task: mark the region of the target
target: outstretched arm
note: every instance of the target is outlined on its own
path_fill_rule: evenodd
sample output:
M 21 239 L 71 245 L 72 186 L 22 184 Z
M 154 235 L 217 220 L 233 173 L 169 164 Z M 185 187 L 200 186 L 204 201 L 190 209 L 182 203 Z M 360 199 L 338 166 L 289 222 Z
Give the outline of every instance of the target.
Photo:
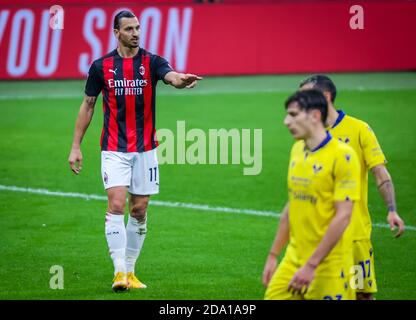
M 82 155 L 80 147 L 82 140 L 89 125 L 93 116 L 96 97 L 84 96 L 83 102 L 81 104 L 75 126 L 74 136 L 72 145 L 68 161 L 71 169 L 75 174 L 79 174 L 82 167 Z
M 388 208 L 387 220 L 390 226 L 391 230 L 393 230 L 398 226 L 398 230 L 395 236 L 396 238 L 401 236 L 405 230 L 405 226 L 403 221 L 400 217 L 397 212 L 395 195 L 394 186 L 390 175 L 385 165 L 377 165 L 371 169 L 373 175 L 377 184 L 379 192 Z
M 294 290 L 292 291 L 302 293 L 303 288 L 305 292 L 314 278 L 315 270 L 317 267 L 325 258 L 335 246 L 337 244 L 350 221 L 352 211 L 354 203 L 350 201 L 339 201 L 335 203 L 336 213 L 329 226 L 323 238 L 314 252 L 304 266 L 299 269 L 292 279 L 289 285 L 289 290 Z
M 267 287 L 276 269 L 277 263 L 277 258 L 284 247 L 285 247 L 289 240 L 289 203 L 287 203 L 281 215 L 280 220 L 279 226 L 274 240 L 266 261 L 263 273 L 263 285 Z
M 188 74 L 180 73 L 173 71 L 171 71 L 166 74 L 164 78 L 164 82 L 173 86 L 178 89 L 188 88 L 189 89 L 194 88 L 197 83 L 198 80 L 202 80 L 203 78 L 193 74 Z

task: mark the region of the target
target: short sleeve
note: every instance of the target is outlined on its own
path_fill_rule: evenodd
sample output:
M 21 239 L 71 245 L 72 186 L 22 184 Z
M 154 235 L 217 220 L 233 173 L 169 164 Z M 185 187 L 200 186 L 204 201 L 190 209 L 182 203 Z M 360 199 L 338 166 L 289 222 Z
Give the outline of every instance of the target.
M 102 76 L 97 68 L 95 63 L 93 63 L 90 68 L 88 74 L 88 76 L 85 87 L 85 94 L 88 96 L 93 96 L 95 97 L 99 95 L 104 85 L 103 77 Z
M 156 77 L 157 80 L 163 80 L 166 74 L 171 71 L 175 71 L 173 69 L 167 60 L 162 57 L 158 56 L 155 56 L 154 67 L 153 71 L 154 70 Z
M 375 134 L 371 128 L 367 125 L 366 125 L 360 132 L 360 141 L 364 159 L 367 168 L 370 169 L 378 165 L 388 163 L 379 144 Z
M 361 186 L 360 173 L 360 164 L 357 155 L 353 149 L 349 147 L 348 149 L 343 150 L 337 154 L 336 161 L 334 165 L 335 191 L 334 189 L 334 201 L 347 201 L 345 200 L 358 201 L 360 198 L 360 190 Z

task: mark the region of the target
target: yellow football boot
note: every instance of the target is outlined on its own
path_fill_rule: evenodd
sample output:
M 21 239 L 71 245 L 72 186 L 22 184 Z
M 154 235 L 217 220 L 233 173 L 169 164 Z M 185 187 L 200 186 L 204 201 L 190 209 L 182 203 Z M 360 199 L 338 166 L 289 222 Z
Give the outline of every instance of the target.
M 133 272 L 128 272 L 127 275 L 127 284 L 128 288 L 135 289 L 143 288 L 147 288 L 147 286 L 137 279 Z
M 113 283 L 112 288 L 115 292 L 124 291 L 128 289 L 128 283 L 126 274 L 123 272 L 117 272 L 113 280 Z

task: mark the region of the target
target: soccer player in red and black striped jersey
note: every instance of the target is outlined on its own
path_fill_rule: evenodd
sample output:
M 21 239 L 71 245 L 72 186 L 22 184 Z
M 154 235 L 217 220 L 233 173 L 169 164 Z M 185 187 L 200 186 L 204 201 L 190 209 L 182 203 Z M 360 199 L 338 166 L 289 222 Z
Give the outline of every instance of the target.
M 115 269 L 113 283 L 113 291 L 122 291 L 131 288 L 143 288 L 147 287 L 135 277 L 135 265 L 143 244 L 147 230 L 147 208 L 150 195 L 159 193 L 159 179 L 156 149 L 158 145 L 155 127 L 155 113 L 156 83 L 160 80 L 177 88 L 193 88 L 201 77 L 195 75 L 175 72 L 166 60 L 139 47 L 140 25 L 138 20 L 132 12 L 123 10 L 114 17 L 114 33 L 118 41 L 118 47 L 108 54 L 94 61 L 90 68 L 85 90 L 85 95 L 76 122 L 73 142 L 68 161 L 73 172 L 79 174 L 82 164 L 81 142 L 92 118 L 97 95 L 102 92 L 103 100 L 104 123 L 101 138 L 101 168 L 103 181 L 108 197 L 108 206 L 105 225 L 106 238 Z M 127 193 L 129 193 L 129 209 L 130 213 L 127 225 L 124 225 L 124 213 Z

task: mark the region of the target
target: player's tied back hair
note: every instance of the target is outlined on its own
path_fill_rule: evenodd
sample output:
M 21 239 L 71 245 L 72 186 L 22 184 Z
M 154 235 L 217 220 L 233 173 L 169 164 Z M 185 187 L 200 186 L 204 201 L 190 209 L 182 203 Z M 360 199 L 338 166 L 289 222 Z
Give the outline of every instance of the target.
M 317 89 L 323 92 L 329 92 L 331 97 L 332 104 L 335 100 L 337 92 L 336 87 L 334 83 L 328 76 L 319 74 L 315 74 L 305 79 L 300 83 L 299 87 L 301 87 L 308 84 L 311 84 L 314 89 Z
M 321 120 L 324 125 L 326 121 L 328 112 L 328 105 L 324 95 L 320 90 L 314 89 L 309 89 L 311 90 L 298 91 L 293 94 L 286 100 L 285 105 L 286 110 L 291 103 L 297 103 L 300 109 L 307 112 L 311 110 L 319 110 L 321 114 Z
M 126 10 L 122 10 L 115 15 L 113 24 L 113 28 L 119 30 L 120 26 L 120 20 L 123 18 L 132 18 L 136 17 L 134 13 L 130 11 Z

